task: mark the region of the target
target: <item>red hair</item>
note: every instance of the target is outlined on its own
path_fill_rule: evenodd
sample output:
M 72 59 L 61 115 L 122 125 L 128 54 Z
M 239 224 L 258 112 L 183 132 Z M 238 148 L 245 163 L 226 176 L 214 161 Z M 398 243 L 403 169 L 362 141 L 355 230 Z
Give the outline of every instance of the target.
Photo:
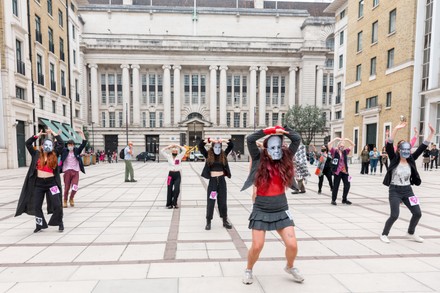
M 40 154 L 39 167 L 41 168 L 46 165 L 47 166 L 52 169 L 56 169 L 58 165 L 58 158 L 55 152 L 53 151 L 49 153 L 45 153 L 42 149 L 42 147 L 40 147 Z M 43 160 L 46 158 L 47 156 L 47 160 Z
M 271 182 L 271 178 L 275 176 L 280 176 L 284 187 L 290 187 L 292 183 L 294 174 L 293 154 L 288 148 L 283 146 L 282 149 L 283 155 L 281 160 L 277 160 L 275 161 L 271 159 L 267 151 L 267 142 L 270 136 L 264 140 L 263 144 L 264 148 L 260 155 L 260 163 L 257 172 L 255 176 L 255 185 L 265 190 L 266 190 Z

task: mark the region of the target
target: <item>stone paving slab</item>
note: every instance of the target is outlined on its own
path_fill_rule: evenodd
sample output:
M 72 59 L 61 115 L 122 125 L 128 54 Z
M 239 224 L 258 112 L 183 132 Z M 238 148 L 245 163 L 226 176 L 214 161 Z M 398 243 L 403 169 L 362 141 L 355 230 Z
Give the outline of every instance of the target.
M 378 237 L 389 214 L 388 189 L 382 185 L 383 175 L 359 175 L 360 165 L 352 165 L 350 169 L 353 177 L 349 198 L 354 204 L 350 206 L 330 206 L 330 192 L 325 181 L 322 195 L 317 193 L 317 177 L 313 175 L 306 184 L 306 194 L 286 195 L 295 220 L 299 251 L 296 263 L 307 280 L 302 284 L 295 283 L 284 271 L 284 246 L 277 232 L 267 232 L 265 246 L 254 269 L 254 285 L 242 285 L 241 279 L 246 263 L 246 252 L 251 243 L 251 232 L 247 227 L 251 209 L 250 190 L 239 192 L 246 177 L 250 165 L 246 162 L 229 163 L 233 176 L 228 182 L 228 197 L 229 217 L 235 228 L 229 231 L 224 229 L 216 210 L 210 231 L 205 231 L 206 187 L 207 181 L 199 177 L 204 163 L 183 163 L 182 190 L 179 209 L 165 210 L 167 163 L 134 163 L 136 183 L 123 183 L 124 163 L 115 164 L 103 164 L 86 167 L 87 175 L 80 174 L 80 189 L 76 196 L 76 207 L 65 209 L 65 232 L 60 234 L 53 226 L 38 234 L 33 234 L 34 218 L 26 215 L 13 217 L 26 168 L 0 171 L 0 292 L 177 292 L 332 292 L 440 292 L 440 200 L 438 196 L 440 171 L 420 171 L 423 183 L 413 191 L 421 197 L 423 216 L 416 231 L 426 240 L 423 244 L 411 242 L 405 236 L 411 213 L 402 205 L 400 216 L 390 233 L 391 244 L 381 243 Z M 315 166 L 308 169 L 313 173 Z

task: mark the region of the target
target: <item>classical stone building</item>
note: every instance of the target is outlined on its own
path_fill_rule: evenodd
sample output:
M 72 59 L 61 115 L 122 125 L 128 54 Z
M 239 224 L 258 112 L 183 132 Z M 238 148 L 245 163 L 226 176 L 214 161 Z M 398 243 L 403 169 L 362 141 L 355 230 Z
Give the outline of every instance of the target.
M 191 1 L 170 0 L 166 1 L 120 0 L 107 1 L 91 0 L 81 2 L 79 10 L 84 23 L 80 46 L 84 62 L 82 70 L 85 84 L 83 95 L 88 97 L 87 102 L 81 110 L 87 113 L 89 129 L 95 149 L 114 149 L 125 146 L 127 140 L 133 140 L 136 152 L 145 151 L 156 152 L 158 148 L 173 143 L 194 145 L 202 136 L 232 138 L 241 153 L 247 152 L 243 138 L 255 129 L 280 124 L 289 107 L 296 104 L 323 106 L 329 116 L 333 86 L 333 49 L 326 48 L 333 38 L 334 20 L 331 14 L 322 12 L 328 4 L 251 1 L 197 1 L 197 6 Z

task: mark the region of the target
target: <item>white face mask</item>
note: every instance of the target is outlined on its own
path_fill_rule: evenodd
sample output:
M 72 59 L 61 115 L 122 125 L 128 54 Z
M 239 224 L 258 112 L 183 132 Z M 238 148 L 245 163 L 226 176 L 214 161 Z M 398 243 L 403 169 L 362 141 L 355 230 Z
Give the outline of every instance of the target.
M 410 157 L 411 153 L 411 145 L 407 142 L 403 142 L 402 144 L 401 142 L 399 149 L 400 149 L 400 153 L 401 157 L 405 158 L 406 159 Z
M 282 157 L 282 141 L 280 137 L 276 135 L 269 137 L 267 144 L 267 151 L 272 160 L 280 160 Z
M 220 155 L 220 154 L 222 150 L 222 145 L 219 143 L 215 143 L 213 147 L 213 151 L 215 155 Z
M 52 152 L 53 150 L 53 142 L 50 140 L 45 140 L 43 144 L 43 151 L 46 152 Z
M 73 151 L 74 147 L 75 146 L 69 146 L 67 147 L 69 151 Z

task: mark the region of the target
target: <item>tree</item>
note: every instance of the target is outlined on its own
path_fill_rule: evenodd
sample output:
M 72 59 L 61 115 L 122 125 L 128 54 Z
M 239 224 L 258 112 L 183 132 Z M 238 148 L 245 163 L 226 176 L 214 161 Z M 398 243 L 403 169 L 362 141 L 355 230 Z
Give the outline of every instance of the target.
M 295 105 L 290 108 L 286 114 L 282 125 L 288 124 L 286 125 L 298 132 L 302 139 L 304 145 L 309 145 L 313 140 L 317 133 L 324 133 L 326 130 L 326 120 L 321 109 L 316 106 L 306 105 L 308 106 Z

